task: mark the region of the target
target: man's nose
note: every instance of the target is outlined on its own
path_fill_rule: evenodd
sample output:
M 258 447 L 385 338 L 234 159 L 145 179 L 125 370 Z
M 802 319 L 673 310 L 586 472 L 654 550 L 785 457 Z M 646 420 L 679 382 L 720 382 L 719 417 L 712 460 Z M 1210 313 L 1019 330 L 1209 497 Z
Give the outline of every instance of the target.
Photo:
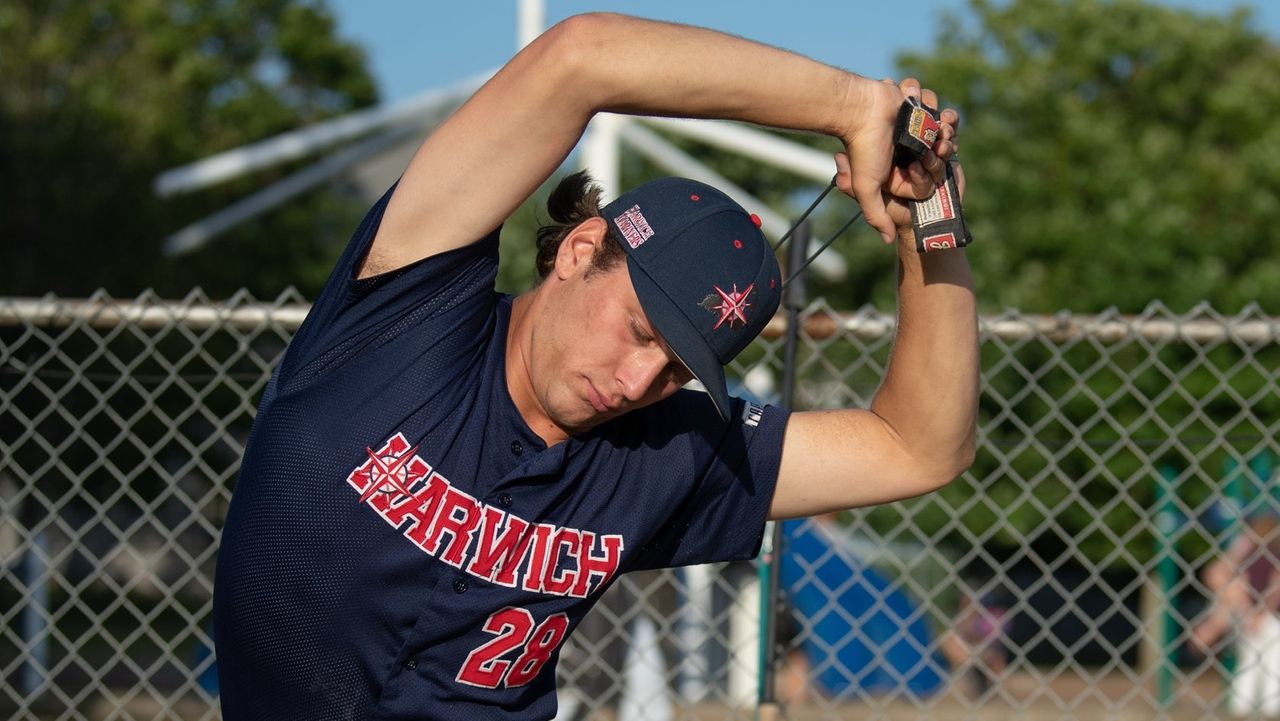
M 619 369 L 618 378 L 624 396 L 628 401 L 637 402 L 646 396 L 668 363 L 665 354 L 653 349 L 632 353 Z

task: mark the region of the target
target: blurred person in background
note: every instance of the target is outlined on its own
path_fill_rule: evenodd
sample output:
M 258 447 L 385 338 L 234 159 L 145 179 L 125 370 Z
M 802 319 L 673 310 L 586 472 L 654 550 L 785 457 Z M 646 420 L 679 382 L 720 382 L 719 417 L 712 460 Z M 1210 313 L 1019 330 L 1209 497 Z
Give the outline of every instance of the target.
M 1207 657 L 1221 651 L 1234 640 L 1237 664 L 1229 686 L 1229 711 L 1236 716 L 1247 716 L 1260 713 L 1266 716 L 1280 716 L 1280 529 L 1279 514 L 1274 505 L 1266 504 L 1247 517 L 1244 527 L 1222 556 L 1213 561 L 1204 572 L 1204 581 L 1211 594 L 1209 612 L 1192 632 L 1193 649 Z

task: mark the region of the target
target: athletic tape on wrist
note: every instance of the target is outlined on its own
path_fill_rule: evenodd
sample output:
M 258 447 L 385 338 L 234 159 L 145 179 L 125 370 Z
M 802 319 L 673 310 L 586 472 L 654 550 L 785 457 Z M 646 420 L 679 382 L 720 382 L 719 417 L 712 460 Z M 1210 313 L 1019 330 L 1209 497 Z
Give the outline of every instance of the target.
M 909 203 L 917 252 L 924 253 L 939 250 L 965 247 L 973 241 L 965 223 L 953 169 L 953 163 L 947 162 L 944 180 L 937 185 L 935 193 L 928 199 Z
M 939 250 L 965 247 L 973 241 L 967 228 L 951 161 L 946 166 L 944 179 L 937 185 L 935 193 L 928 199 L 909 203 L 917 251 L 923 253 Z M 919 99 L 909 96 L 900 108 L 895 127 L 894 164 L 900 167 L 905 167 L 916 161 L 922 160 L 926 151 L 937 141 L 941 128 L 937 110 L 921 103 Z

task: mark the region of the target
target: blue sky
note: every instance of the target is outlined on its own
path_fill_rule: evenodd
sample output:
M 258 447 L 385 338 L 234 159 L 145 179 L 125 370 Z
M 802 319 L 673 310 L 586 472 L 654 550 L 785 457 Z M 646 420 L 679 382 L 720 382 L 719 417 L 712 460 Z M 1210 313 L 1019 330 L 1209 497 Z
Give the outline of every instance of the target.
M 966 0 L 912 0 L 908 3 L 861 0 L 779 0 L 772 2 L 749 0 L 545 0 L 548 25 L 570 15 L 591 10 L 608 10 L 709 27 L 797 51 L 821 61 L 873 77 L 894 75 L 894 56 L 905 49 L 926 49 L 938 30 L 937 18 L 946 12 L 968 17 Z M 363 45 L 385 101 L 394 102 L 433 88 L 438 88 L 499 66 L 514 53 L 516 44 L 516 0 L 329 0 L 342 35 Z M 1245 3 L 1254 8 L 1254 27 L 1280 38 L 1280 1 L 1262 0 L 1244 3 L 1228 0 L 1160 0 L 1165 5 L 1192 8 L 1205 13 L 1223 14 Z

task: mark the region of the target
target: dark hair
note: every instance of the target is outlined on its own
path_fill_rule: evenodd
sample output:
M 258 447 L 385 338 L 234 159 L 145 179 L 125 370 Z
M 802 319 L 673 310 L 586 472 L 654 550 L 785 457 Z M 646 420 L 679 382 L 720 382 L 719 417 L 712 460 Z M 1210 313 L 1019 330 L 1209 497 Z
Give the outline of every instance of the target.
M 553 269 L 560 244 L 568 234 L 582 223 L 592 218 L 601 217 L 600 200 L 602 189 L 597 185 L 586 171 L 580 171 L 564 178 L 551 193 L 547 202 L 548 213 L 552 222 L 538 228 L 536 235 L 537 254 L 535 264 L 539 279 L 545 279 Z M 611 233 L 607 233 L 606 241 L 593 253 L 589 272 L 609 270 L 625 256 L 624 250 Z

